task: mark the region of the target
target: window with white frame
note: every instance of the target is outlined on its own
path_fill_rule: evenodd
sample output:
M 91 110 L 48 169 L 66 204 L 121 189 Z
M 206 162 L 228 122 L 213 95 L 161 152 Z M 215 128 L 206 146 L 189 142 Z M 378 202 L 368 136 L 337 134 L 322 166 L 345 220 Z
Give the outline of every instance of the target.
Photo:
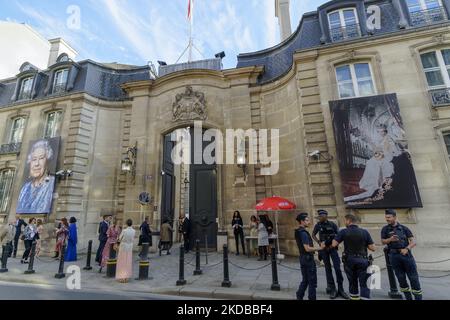
M 443 135 L 445 144 L 446 146 L 447 154 L 449 157 L 450 159 L 450 132 L 445 132 Z
M 0 171 L 0 213 L 6 213 L 10 199 L 11 189 L 14 176 L 14 171 L 10 169 L 8 169 Z
M 337 41 L 344 40 L 350 38 L 358 37 L 361 35 L 360 32 L 358 19 L 357 12 L 355 8 L 345 8 L 328 13 L 328 18 L 330 31 L 331 41 Z
M 338 88 L 339 96 L 341 98 L 347 98 L 365 96 L 372 95 L 376 94 L 376 90 L 372 74 L 373 74 L 369 63 L 357 63 L 351 64 L 343 65 L 336 67 L 336 76 Z
M 33 77 L 27 77 L 29 78 L 25 78 L 21 81 L 19 95 L 18 99 L 20 100 L 29 99 L 31 98 L 31 94 L 33 85 Z
M 55 111 L 47 113 L 45 126 L 44 133 L 44 138 L 53 138 L 58 136 L 59 134 L 60 127 L 61 123 L 62 113 L 61 111 Z
M 442 49 L 440 50 L 432 51 L 421 54 L 421 58 L 422 64 L 426 77 L 428 85 L 430 89 L 435 89 L 450 88 L 450 49 Z
M 53 87 L 53 88 L 52 92 L 55 93 L 63 92 L 66 90 L 66 86 L 69 72 L 68 69 L 62 69 L 55 72 Z
M 20 143 L 22 142 L 23 134 L 25 129 L 26 119 L 23 117 L 17 117 L 12 120 L 12 122 L 9 137 L 9 144 L 13 144 Z
M 444 20 L 446 17 L 445 11 L 443 9 L 441 0 L 406 0 L 407 5 L 411 19 L 412 25 L 416 25 L 427 24 Z

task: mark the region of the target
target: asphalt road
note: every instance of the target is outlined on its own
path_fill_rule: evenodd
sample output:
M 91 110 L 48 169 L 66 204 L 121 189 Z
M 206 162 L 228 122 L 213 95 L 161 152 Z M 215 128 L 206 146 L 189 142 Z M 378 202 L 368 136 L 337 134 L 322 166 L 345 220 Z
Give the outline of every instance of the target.
M 184 300 L 188 298 L 149 294 L 129 292 L 107 292 L 83 290 L 66 290 L 45 285 L 21 284 L 13 284 L 9 282 L 0 282 L 0 300 L 121 300 Z

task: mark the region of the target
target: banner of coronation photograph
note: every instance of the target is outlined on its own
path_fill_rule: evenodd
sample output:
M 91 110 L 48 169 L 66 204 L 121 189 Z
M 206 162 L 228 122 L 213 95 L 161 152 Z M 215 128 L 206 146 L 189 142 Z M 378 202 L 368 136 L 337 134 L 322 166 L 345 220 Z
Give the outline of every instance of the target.
M 410 154 L 397 98 L 395 94 L 382 95 L 339 100 L 330 102 L 337 151 L 340 167 L 344 202 L 348 208 L 406 208 L 423 207 Z
M 55 182 L 55 174 L 59 152 L 60 138 L 43 139 L 30 142 L 30 146 L 26 159 L 27 163 L 24 175 L 24 181 L 19 195 L 17 211 L 18 214 L 49 214 L 51 211 Z

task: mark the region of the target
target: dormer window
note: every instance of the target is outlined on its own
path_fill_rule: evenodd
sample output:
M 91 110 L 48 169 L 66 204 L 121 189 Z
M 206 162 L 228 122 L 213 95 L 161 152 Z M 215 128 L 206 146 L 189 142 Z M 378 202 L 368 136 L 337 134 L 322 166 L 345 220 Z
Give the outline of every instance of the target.
M 328 16 L 330 35 L 332 42 L 340 41 L 352 38 L 360 37 L 361 35 L 357 12 L 355 8 L 346 8 L 344 9 L 340 9 L 329 13 Z
M 446 19 L 446 14 L 443 8 L 441 0 L 406 0 L 410 16 L 412 26 L 428 25 L 433 23 L 440 22 Z
M 59 93 L 64 92 L 66 91 L 68 75 L 69 71 L 68 69 L 63 69 L 55 72 L 53 87 L 52 92 L 55 94 Z
M 31 99 L 33 84 L 33 77 L 29 77 L 21 80 L 19 93 L 18 100 L 24 100 Z

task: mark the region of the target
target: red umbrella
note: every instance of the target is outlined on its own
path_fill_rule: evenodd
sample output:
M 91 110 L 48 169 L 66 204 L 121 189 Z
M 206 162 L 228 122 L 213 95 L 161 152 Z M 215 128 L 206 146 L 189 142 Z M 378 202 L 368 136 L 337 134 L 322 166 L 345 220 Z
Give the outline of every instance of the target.
M 256 205 L 255 208 L 258 211 L 277 211 L 292 210 L 296 209 L 296 205 L 285 198 L 275 196 L 273 197 L 265 198 Z
M 286 199 L 281 197 L 274 196 L 272 197 L 266 198 L 260 201 L 254 208 L 258 211 L 291 211 L 296 209 L 296 205 L 290 201 Z M 278 239 L 277 246 L 279 259 L 283 259 L 285 257 L 282 255 L 280 255 L 279 242 L 279 238 Z M 279 236 L 278 229 L 278 215 L 275 215 L 276 226 L 277 238 Z

